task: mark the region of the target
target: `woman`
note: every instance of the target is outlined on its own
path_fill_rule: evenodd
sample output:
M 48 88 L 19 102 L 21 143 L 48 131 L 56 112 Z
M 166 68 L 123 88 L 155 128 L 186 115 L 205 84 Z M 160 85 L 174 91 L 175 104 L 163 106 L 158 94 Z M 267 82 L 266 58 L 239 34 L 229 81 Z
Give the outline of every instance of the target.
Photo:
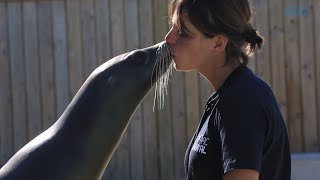
M 259 78 L 246 66 L 249 55 L 262 46 L 263 40 L 250 24 L 251 12 L 248 0 L 174 0 L 170 3 L 169 14 L 172 27 L 165 38 L 171 49 L 176 71 L 196 71 L 204 75 L 213 88 L 213 93 L 209 98 L 202 119 L 186 152 L 185 159 L 185 164 L 187 180 L 285 180 L 290 180 L 291 166 L 290 151 L 287 130 L 271 88 L 263 80 Z

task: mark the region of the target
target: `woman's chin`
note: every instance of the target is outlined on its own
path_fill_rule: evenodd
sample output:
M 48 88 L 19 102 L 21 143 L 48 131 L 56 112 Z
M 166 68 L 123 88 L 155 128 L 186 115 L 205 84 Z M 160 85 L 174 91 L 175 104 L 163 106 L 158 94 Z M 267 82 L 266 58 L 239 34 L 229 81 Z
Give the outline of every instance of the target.
M 173 67 L 174 67 L 176 71 L 181 71 L 183 70 L 179 69 L 179 67 L 173 60 Z
M 182 72 L 186 72 L 190 70 L 187 69 L 183 69 L 185 68 L 180 67 L 174 63 L 174 67 L 176 71 Z
M 174 67 L 176 71 L 185 72 L 193 71 L 193 69 L 191 69 L 185 66 L 183 66 L 180 64 L 181 65 L 177 64 L 173 59 L 173 67 Z

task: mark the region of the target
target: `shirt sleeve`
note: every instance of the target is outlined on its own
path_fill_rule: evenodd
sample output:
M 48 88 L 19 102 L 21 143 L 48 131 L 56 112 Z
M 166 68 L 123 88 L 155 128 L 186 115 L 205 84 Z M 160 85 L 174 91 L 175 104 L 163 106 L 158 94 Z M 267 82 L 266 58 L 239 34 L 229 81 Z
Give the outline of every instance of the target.
M 223 102 L 220 107 L 220 120 L 219 129 L 221 141 L 222 157 L 224 174 L 233 169 L 249 169 L 258 171 L 260 174 L 262 163 L 262 156 L 265 130 L 266 126 L 266 116 L 264 115 L 263 108 L 254 100 L 250 97 L 237 93 L 231 96 L 233 97 L 226 98 Z

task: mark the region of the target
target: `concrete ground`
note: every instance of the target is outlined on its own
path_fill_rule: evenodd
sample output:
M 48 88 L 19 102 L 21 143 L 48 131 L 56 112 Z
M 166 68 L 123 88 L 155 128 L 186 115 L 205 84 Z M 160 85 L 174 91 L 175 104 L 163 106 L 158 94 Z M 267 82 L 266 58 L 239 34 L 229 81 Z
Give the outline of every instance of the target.
M 292 176 L 291 180 L 320 180 L 320 153 L 316 153 L 312 154 L 308 153 L 303 153 L 305 154 L 292 154 Z

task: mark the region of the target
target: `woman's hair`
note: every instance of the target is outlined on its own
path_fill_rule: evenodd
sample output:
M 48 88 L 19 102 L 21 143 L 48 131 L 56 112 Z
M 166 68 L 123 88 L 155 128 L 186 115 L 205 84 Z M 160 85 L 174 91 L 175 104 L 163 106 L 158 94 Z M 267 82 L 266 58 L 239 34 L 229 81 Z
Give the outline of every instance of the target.
M 241 59 L 244 64 L 248 64 L 248 57 L 258 48 L 260 49 L 263 42 L 263 39 L 250 23 L 251 13 L 250 6 L 248 0 L 172 0 L 169 7 L 169 16 L 171 19 L 175 12 L 177 16 L 177 26 L 180 31 L 184 33 L 188 33 L 183 21 L 181 14 L 186 13 L 192 24 L 207 37 L 213 37 L 217 34 L 225 34 L 228 38 L 228 43 L 226 48 L 227 62 L 228 63 L 234 59 Z M 246 53 L 241 49 L 246 46 Z

